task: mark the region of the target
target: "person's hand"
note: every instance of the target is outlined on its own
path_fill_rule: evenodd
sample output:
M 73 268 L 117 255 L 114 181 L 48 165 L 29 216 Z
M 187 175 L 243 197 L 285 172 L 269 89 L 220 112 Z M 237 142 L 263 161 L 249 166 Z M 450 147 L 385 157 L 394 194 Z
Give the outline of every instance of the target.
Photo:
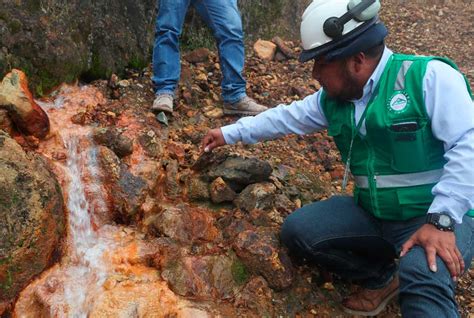
M 424 248 L 426 255 L 428 264 L 431 271 L 435 272 L 437 271 L 436 262 L 436 255 L 438 255 L 445 263 L 454 281 L 464 272 L 465 266 L 462 256 L 455 243 L 455 237 L 454 232 L 438 230 L 434 225 L 426 224 L 420 228 L 403 244 L 400 257 L 403 257 L 414 245 L 418 245 Z
M 225 145 L 226 143 L 221 130 L 220 128 L 216 128 L 209 131 L 207 133 L 204 137 L 202 141 L 202 148 L 204 152 L 208 152 L 212 151 L 212 149 Z

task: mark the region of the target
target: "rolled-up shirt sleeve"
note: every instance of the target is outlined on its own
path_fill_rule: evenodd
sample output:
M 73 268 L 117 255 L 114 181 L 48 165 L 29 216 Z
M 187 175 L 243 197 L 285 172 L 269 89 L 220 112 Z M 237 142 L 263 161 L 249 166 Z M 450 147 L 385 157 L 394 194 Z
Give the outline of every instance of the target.
M 224 138 L 227 144 L 232 144 L 241 141 L 247 144 L 255 143 L 259 141 L 273 139 L 290 134 L 309 134 L 327 127 L 327 121 L 320 106 L 320 98 L 321 90 L 308 96 L 302 100 L 294 102 L 288 105 L 283 104 L 252 117 L 243 117 L 234 124 L 222 127 L 221 128 Z
M 432 131 L 435 137 L 444 143 L 445 155 L 447 162 L 443 168 L 443 173 L 441 179 L 431 191 L 435 197 L 433 202 L 429 209 L 428 213 L 447 212 L 454 218 L 457 223 L 461 223 L 463 215 L 469 210 L 474 209 L 474 104 L 466 86 L 463 76 L 449 65 L 439 61 L 431 61 L 428 65 L 423 84 L 426 109 L 431 119 Z

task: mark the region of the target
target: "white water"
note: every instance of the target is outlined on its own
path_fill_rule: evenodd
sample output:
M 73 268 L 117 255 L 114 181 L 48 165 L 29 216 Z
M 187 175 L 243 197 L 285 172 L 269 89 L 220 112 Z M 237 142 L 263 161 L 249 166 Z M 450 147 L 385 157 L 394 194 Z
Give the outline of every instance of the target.
M 69 174 L 70 180 L 67 192 L 68 200 L 69 221 L 68 256 L 72 262 L 67 271 L 68 276 L 73 279 L 65 280 L 64 291 L 64 298 L 67 305 L 68 305 L 67 316 L 77 318 L 87 317 L 88 308 L 87 297 L 88 292 L 94 292 L 94 289 L 100 289 L 106 277 L 104 266 L 101 261 L 101 256 L 107 247 L 99 242 L 97 235 L 92 229 L 91 216 L 91 206 L 86 198 L 85 188 L 81 178 L 86 165 L 97 170 L 95 160 L 91 160 L 91 156 L 95 159 L 95 151 L 93 147 L 83 150 L 79 148 L 80 141 L 78 136 L 71 135 L 65 138 L 65 142 L 68 152 L 67 169 Z M 97 177 L 97 173 L 94 171 L 93 176 Z

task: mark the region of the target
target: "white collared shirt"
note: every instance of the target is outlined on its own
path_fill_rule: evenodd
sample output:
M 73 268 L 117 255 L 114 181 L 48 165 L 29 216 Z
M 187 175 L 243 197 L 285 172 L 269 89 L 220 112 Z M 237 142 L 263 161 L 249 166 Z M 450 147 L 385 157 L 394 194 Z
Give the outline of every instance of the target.
M 443 175 L 432 191 L 435 198 L 429 209 L 428 213 L 439 212 L 448 212 L 458 223 L 462 223 L 462 216 L 469 210 L 474 208 L 474 104 L 467 90 L 462 74 L 455 70 L 450 66 L 440 61 L 429 61 L 423 81 L 423 90 L 426 109 L 431 121 L 433 136 L 444 143 L 446 163 L 443 169 Z M 308 134 L 326 128 L 328 123 L 322 110 L 320 100 L 321 90 L 299 101 L 286 105 L 281 104 L 254 117 L 245 117 L 233 124 L 221 128 L 226 144 L 233 144 L 239 141 L 246 143 L 253 143 L 263 140 L 274 139 L 289 134 Z M 374 88 L 378 82 L 388 60 L 393 52 L 385 47 L 381 60 L 363 89 L 363 95 L 360 99 L 351 101 L 355 104 L 355 118 L 357 124 L 371 97 Z M 366 133 L 364 122 L 360 130 L 362 134 Z

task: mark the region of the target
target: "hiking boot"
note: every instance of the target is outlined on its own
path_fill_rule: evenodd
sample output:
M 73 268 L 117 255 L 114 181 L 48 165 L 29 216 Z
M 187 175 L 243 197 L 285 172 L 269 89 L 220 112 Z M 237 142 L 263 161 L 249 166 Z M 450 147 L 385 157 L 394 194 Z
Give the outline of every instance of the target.
M 244 115 L 251 116 L 256 115 L 268 109 L 268 108 L 264 106 L 259 104 L 251 98 L 246 96 L 235 103 L 224 103 L 223 108 L 223 113 L 226 115 Z
M 391 299 L 398 295 L 399 285 L 398 275 L 392 279 L 392 280 L 386 287 L 374 290 L 368 289 L 361 289 L 343 300 L 343 308 L 345 312 L 353 315 L 370 316 L 378 315 L 384 309 Z
M 156 97 L 151 108 L 152 111 L 156 113 L 161 111 L 169 113 L 173 113 L 173 96 L 169 94 L 158 94 L 160 95 L 156 95 Z

